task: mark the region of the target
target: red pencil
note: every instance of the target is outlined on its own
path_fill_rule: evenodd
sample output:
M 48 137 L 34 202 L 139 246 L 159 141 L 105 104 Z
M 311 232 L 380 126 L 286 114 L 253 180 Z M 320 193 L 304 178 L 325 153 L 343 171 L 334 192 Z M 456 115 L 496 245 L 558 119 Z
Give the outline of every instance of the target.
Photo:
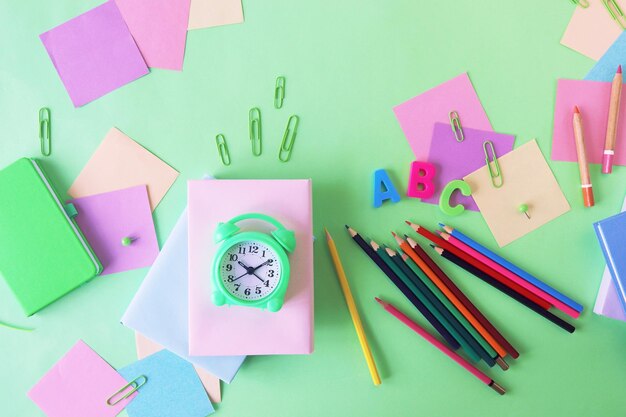
M 414 322 L 391 304 L 384 301 L 376 297 L 375 300 L 382 305 L 384 309 L 421 336 L 475 376 L 477 378 L 500 394 L 501 395 L 505 394 L 505 389 L 453 351 Z
M 552 306 L 549 303 L 517 284 L 511 281 L 501 274 L 473 258 L 457 248 L 445 240 L 422 227 L 409 221 L 405 222 L 418 233 L 434 243 L 438 246 L 452 253 L 463 260 L 482 271 L 513 290 L 536 303 L 546 310 L 547 310 Z

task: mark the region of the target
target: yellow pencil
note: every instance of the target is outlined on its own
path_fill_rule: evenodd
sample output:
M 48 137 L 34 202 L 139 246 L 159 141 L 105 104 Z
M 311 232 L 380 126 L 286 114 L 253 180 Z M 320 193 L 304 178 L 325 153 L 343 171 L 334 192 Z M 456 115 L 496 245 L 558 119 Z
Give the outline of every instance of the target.
M 374 385 L 381 385 L 381 380 L 377 370 L 376 365 L 367 341 L 366 335 L 361 322 L 359 314 L 350 289 L 349 284 L 342 265 L 334 241 L 326 228 L 325 230 L 329 249 L 346 302 L 356 331 L 360 343 L 370 372 Z

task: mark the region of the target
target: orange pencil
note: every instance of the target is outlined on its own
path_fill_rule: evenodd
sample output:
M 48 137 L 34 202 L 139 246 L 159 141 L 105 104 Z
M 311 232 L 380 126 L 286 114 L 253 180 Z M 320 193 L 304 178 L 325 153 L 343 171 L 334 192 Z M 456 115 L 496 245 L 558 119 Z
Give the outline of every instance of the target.
M 613 79 L 612 83 L 609 107 L 609 112 L 606 131 L 606 135 L 602 169 L 602 173 L 607 174 L 611 173 L 613 162 L 619 115 L 622 86 L 623 77 L 622 74 L 622 68 L 620 64 Z
M 574 107 L 573 123 L 574 135 L 578 160 L 583 199 L 585 207 L 590 207 L 594 206 L 594 198 L 591 179 L 590 177 L 585 146 L 582 121 L 582 116 L 577 105 Z

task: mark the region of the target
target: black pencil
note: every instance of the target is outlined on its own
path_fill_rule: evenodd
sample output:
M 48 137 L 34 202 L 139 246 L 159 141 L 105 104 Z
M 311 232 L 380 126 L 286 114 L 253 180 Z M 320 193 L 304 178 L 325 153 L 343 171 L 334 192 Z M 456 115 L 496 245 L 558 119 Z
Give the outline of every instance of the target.
M 550 312 L 544 309 L 536 303 L 504 285 L 458 257 L 450 252 L 438 247 L 431 245 L 435 250 L 438 253 L 446 259 L 501 291 L 509 296 L 568 332 L 572 334 L 575 330 L 574 326 Z
M 437 331 L 443 337 L 453 350 L 459 349 L 460 345 L 454 338 L 445 328 L 429 311 L 381 258 L 371 246 L 353 229 L 346 225 L 346 228 L 353 239 L 376 265 L 385 273 L 392 282 L 403 294 L 420 312 Z

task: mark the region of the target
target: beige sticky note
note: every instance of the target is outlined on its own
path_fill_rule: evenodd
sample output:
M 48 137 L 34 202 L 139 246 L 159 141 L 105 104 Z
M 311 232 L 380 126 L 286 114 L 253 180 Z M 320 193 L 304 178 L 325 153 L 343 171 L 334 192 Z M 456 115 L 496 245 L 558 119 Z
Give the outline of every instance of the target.
M 495 239 L 501 247 L 527 234 L 568 211 L 570 207 L 542 153 L 535 139 L 498 158 L 504 185 L 499 188 L 494 188 L 487 165 L 462 178 L 471 186 L 472 195 Z M 517 210 L 522 203 L 527 205 L 530 219 Z
M 589 8 L 576 7 L 571 19 L 561 40 L 561 44 L 570 48 L 592 59 L 597 61 L 619 36 L 622 32 L 621 27 L 613 19 L 601 0 L 589 0 Z
M 150 204 L 153 211 L 167 192 L 178 176 L 178 172 L 167 164 L 116 128 L 111 128 L 99 146 L 68 191 L 71 197 L 76 198 L 124 189 L 139 185 L 147 185 Z
M 188 29 L 191 30 L 230 24 L 240 23 L 244 22 L 244 18 L 241 0 L 191 0 Z
M 221 403 L 221 391 L 220 380 L 204 369 L 194 366 L 195 369 L 212 403 Z M 152 354 L 164 349 L 164 347 L 141 334 L 135 331 L 135 338 L 137 357 L 140 360 Z

